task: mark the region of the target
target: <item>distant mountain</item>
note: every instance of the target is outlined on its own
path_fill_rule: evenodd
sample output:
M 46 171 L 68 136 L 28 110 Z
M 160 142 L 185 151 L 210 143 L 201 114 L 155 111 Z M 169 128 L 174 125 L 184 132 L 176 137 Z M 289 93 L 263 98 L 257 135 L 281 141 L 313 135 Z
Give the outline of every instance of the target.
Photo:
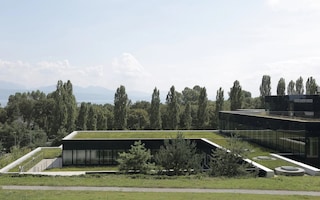
M 108 103 L 113 104 L 114 99 L 114 95 L 117 90 L 110 90 L 106 88 L 97 86 L 82 87 L 73 85 L 73 92 L 75 96 L 78 103 L 85 102 L 89 102 L 99 104 L 103 104 Z M 14 94 L 18 92 L 22 93 L 23 92 L 34 91 L 38 90 L 47 94 L 55 91 L 56 87 L 55 85 L 38 88 L 26 89 L 24 86 L 7 82 L 0 81 L 0 103 L 3 108 L 7 104 L 9 96 Z M 138 91 L 126 91 L 130 100 L 133 102 L 140 101 L 151 101 L 151 94 Z
M 0 81 L 0 89 L 10 90 L 13 89 L 27 89 L 22 85 L 18 84 L 4 81 Z

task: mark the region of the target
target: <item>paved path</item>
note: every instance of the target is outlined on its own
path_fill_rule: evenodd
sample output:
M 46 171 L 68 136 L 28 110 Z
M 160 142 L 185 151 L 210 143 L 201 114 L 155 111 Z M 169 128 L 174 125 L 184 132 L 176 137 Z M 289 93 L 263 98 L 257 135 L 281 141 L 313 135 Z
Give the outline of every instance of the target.
M 320 192 L 310 191 L 299 191 L 277 190 L 259 190 L 237 189 L 205 189 L 183 188 L 148 188 L 126 187 L 94 187 L 72 186 L 16 186 L 8 185 L 0 187 L 5 190 L 50 190 L 73 191 L 105 191 L 128 192 L 160 192 L 187 193 L 227 193 L 246 194 L 250 194 L 273 195 L 292 195 L 313 196 L 320 196 Z

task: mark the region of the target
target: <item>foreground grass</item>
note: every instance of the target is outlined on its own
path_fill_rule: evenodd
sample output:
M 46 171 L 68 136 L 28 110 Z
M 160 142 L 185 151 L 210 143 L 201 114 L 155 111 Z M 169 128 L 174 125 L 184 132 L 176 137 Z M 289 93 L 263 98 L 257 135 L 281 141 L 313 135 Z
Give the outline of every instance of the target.
M 320 191 L 320 177 L 302 176 L 304 177 L 283 177 L 283 176 L 272 178 L 215 178 L 196 176 L 170 177 L 166 176 L 136 175 L 92 175 L 68 177 L 52 177 L 42 176 L 20 175 L 0 175 L 0 185 L 34 185 L 57 186 L 104 186 L 127 187 L 144 187 L 151 188 L 149 187 L 166 188 L 204 188 L 227 189 L 254 189 L 277 190 L 290 190 L 313 191 Z
M 26 191 L 0 190 L 0 199 L 13 200 L 29 199 L 46 200 L 59 200 L 63 199 L 74 200 L 86 200 L 90 199 L 99 200 L 111 199 L 116 200 L 126 200 L 124 199 L 137 200 L 143 199 L 164 200 L 171 199 L 178 200 L 182 200 L 201 199 L 205 200 L 210 199 L 224 199 L 229 200 L 240 199 L 253 200 L 257 199 L 262 200 L 276 199 L 283 200 L 314 199 L 318 199 L 320 197 L 302 196 L 292 196 L 270 195 L 263 195 L 241 194 L 234 194 L 212 193 L 156 193 L 134 192 L 113 192 L 79 191 Z

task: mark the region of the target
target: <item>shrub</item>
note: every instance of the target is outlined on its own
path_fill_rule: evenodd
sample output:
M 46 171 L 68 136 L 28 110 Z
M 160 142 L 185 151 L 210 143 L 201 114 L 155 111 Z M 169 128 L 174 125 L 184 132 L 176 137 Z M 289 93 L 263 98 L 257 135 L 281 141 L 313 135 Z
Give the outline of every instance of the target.
M 136 141 L 131 147 L 128 152 L 119 153 L 119 159 L 118 157 L 117 161 L 119 164 L 119 170 L 127 173 L 129 172 L 142 173 L 146 173 L 151 167 L 153 165 L 149 162 L 152 156 L 151 155 L 150 150 L 145 148 L 145 145 L 140 142 L 142 141 Z

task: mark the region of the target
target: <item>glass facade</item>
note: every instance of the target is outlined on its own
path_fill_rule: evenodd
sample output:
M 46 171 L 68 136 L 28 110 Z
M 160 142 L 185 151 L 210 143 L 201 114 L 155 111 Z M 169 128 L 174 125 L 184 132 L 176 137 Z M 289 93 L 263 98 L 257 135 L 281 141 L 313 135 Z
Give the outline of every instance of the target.
M 85 166 L 118 165 L 117 160 L 119 153 L 127 152 L 137 139 L 104 139 L 92 140 L 88 139 L 84 140 L 80 139 L 68 139 L 62 141 L 63 145 L 62 162 L 63 166 Z M 155 155 L 163 144 L 165 139 L 142 139 L 141 141 L 147 149 L 149 149 L 152 155 Z M 197 149 L 198 153 L 201 154 L 210 155 L 212 151 L 215 147 L 200 139 L 191 139 L 192 142 L 195 142 Z M 204 161 L 200 163 L 206 163 L 205 159 Z
M 234 133 L 248 141 L 253 142 L 271 149 L 278 153 L 282 153 L 303 162 L 320 167 L 319 149 L 320 133 L 319 102 L 320 97 L 313 95 L 295 95 L 291 96 L 274 96 L 266 97 L 266 110 L 249 110 L 227 111 L 223 111 L 219 113 L 219 127 L 221 132 L 227 134 Z
M 63 156 L 62 154 L 63 160 L 63 164 L 66 165 L 116 165 L 117 163 L 116 161 L 118 157 L 118 153 L 120 152 L 124 152 L 126 150 L 103 150 L 90 149 L 86 150 L 63 150 Z

